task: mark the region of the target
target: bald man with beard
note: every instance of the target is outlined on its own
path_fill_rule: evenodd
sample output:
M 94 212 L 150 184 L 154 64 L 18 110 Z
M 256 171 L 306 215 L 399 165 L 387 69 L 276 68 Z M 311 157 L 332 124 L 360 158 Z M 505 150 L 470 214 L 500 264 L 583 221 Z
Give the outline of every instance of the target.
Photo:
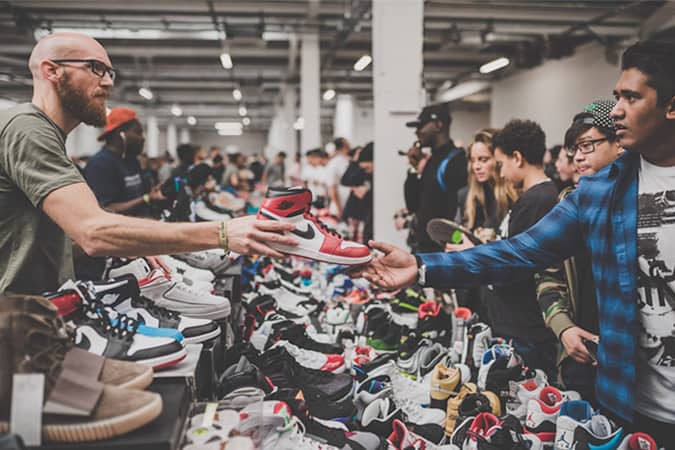
M 69 278 L 74 276 L 71 239 L 90 256 L 135 256 L 180 253 L 220 247 L 243 254 L 262 254 L 278 257 L 282 256 L 267 245 L 273 243 L 296 245 L 296 241 L 281 232 L 293 230 L 293 225 L 270 221 L 257 221 L 253 215 L 224 222 L 182 223 L 167 223 L 121 216 L 101 209 L 95 197 L 66 153 L 65 143 L 68 133 L 81 123 L 101 127 L 106 123 L 106 101 L 114 84 L 114 69 L 105 49 L 94 39 L 77 33 L 57 33 L 44 38 L 37 43 L 30 56 L 29 65 L 33 79 L 33 101 L 0 112 L 0 292 L 33 294 L 56 289 Z

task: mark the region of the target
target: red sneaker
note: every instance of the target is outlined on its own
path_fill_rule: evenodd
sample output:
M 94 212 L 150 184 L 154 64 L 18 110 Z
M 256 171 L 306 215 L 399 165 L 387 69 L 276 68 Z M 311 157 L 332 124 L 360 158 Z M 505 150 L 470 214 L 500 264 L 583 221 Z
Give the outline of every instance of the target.
M 269 244 L 275 249 L 286 254 L 296 255 L 320 261 L 337 264 L 350 265 L 363 264 L 369 262 L 371 258 L 370 249 L 365 245 L 343 239 L 338 233 L 328 228 L 317 217 L 310 213 L 312 197 L 310 190 L 302 188 L 269 188 L 267 194 L 258 213 L 258 219 L 265 220 L 276 220 L 295 224 L 296 229 L 290 232 L 299 242 L 299 246 L 288 246 L 277 244 Z

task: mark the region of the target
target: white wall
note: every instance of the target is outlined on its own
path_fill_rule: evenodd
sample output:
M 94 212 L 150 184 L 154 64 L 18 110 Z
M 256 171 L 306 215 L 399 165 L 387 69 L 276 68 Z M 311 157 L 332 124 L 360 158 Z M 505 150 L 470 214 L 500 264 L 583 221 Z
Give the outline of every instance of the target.
M 606 62 L 603 46 L 591 44 L 577 50 L 576 54 L 566 59 L 548 61 L 540 66 L 495 83 L 492 88 L 491 115 L 491 124 L 496 127 L 501 127 L 512 118 L 531 119 L 537 121 L 546 133 L 548 146 L 561 143 L 574 115 L 582 110 L 585 105 L 597 99 L 612 98 L 612 91 L 619 75 L 619 67 Z
M 374 132 L 374 128 L 373 107 L 361 106 L 357 103 L 354 104 L 354 123 L 352 145 L 360 145 L 362 146 L 373 140 Z
M 466 148 L 471 141 L 475 132 L 490 125 L 490 112 L 489 107 L 478 111 L 469 111 L 465 110 L 457 111 L 452 111 L 452 121 L 450 131 L 451 138 L 459 145 L 460 143 Z

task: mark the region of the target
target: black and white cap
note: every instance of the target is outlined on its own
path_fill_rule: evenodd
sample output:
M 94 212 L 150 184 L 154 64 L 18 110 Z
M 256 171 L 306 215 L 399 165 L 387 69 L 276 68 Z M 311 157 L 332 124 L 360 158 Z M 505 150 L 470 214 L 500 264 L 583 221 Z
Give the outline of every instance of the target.
M 614 100 L 602 99 L 604 100 L 596 100 L 585 107 L 583 111 L 574 117 L 573 122 L 580 122 L 595 126 L 596 127 L 604 129 L 615 130 L 615 126 L 610 114 L 616 103 Z

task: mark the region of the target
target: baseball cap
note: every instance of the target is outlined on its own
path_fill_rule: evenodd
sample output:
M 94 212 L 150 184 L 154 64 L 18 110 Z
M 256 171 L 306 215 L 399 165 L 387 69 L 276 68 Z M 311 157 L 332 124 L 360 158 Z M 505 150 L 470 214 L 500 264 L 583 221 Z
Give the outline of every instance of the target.
M 449 124 L 451 120 L 449 104 L 447 103 L 442 103 L 429 105 L 423 108 L 416 120 L 405 123 L 407 127 L 417 128 L 426 124 L 434 120 L 440 120 L 441 122 Z
M 615 130 L 615 126 L 610 114 L 616 103 L 614 100 L 602 99 L 594 101 L 586 106 L 580 114 L 574 115 L 573 122 L 579 122 L 593 126 L 602 129 Z
M 106 118 L 106 125 L 103 133 L 98 136 L 97 140 L 101 141 L 111 132 L 123 125 L 134 120 L 141 122 L 140 121 L 136 113 L 133 109 L 124 107 L 115 107 L 117 108 L 112 108 Z

